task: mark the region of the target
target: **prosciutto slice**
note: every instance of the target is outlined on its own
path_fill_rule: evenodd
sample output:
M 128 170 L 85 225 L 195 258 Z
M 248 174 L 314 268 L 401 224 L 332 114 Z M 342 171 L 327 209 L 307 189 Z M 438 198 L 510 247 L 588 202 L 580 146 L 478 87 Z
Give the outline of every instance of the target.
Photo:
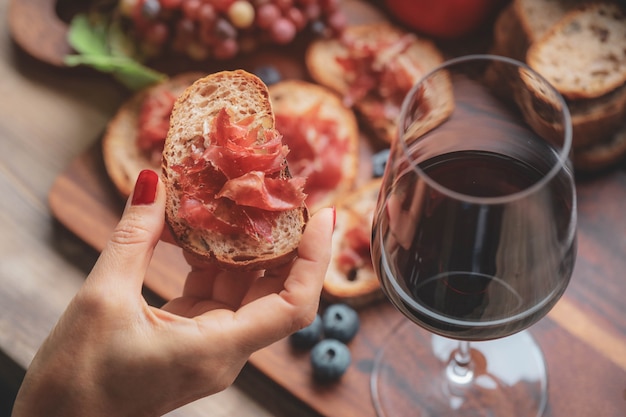
M 313 205 L 316 199 L 322 197 L 329 191 L 335 188 L 341 180 L 343 174 L 342 169 L 343 158 L 348 150 L 349 143 L 347 139 L 337 135 L 338 128 L 335 120 L 320 116 L 321 103 L 311 107 L 308 111 L 301 114 L 276 114 L 276 126 L 284 136 L 283 141 L 289 146 L 290 152 L 286 157 L 289 164 L 290 172 L 295 176 L 301 176 L 307 179 L 304 188 L 307 198 L 307 203 Z
M 303 191 L 305 181 L 303 177 L 286 178 L 282 174 L 285 167 L 285 158 L 289 150 L 282 142 L 282 136 L 274 129 L 261 130 L 249 127 L 254 119 L 249 117 L 234 123 L 226 109 L 222 109 L 214 119 L 206 126 L 204 134 L 196 139 L 192 145 L 193 153 L 172 169 L 180 174 L 180 182 L 185 198 L 181 200 L 178 215 L 194 227 L 221 233 L 244 233 L 256 239 L 271 240 L 272 223 L 279 212 L 301 207 L 307 195 Z M 259 134 L 265 135 L 259 141 Z

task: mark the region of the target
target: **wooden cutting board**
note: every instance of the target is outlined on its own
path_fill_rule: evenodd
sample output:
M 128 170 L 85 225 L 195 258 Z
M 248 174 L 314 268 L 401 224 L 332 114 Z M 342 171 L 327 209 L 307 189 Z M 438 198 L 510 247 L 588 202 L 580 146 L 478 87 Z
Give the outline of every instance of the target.
M 549 371 L 549 408 L 546 416 L 567 417 L 598 415 L 605 417 L 623 417 L 626 413 L 626 334 L 604 325 L 610 321 L 618 329 L 624 325 L 626 315 L 623 307 L 593 302 L 602 290 L 619 291 L 620 277 L 626 269 L 624 255 L 606 248 L 624 248 L 623 233 L 626 229 L 626 219 L 615 205 L 626 200 L 626 172 L 617 171 L 608 175 L 579 185 L 580 240 L 582 244 L 572 283 L 565 296 L 548 316 L 530 329 L 544 351 Z M 323 386 L 313 380 L 307 352 L 294 351 L 285 339 L 255 353 L 249 362 L 268 377 L 322 415 L 329 417 L 359 416 L 375 417 L 370 392 L 370 373 L 377 350 L 390 335 L 393 328 L 405 319 L 385 300 L 360 311 L 361 329 L 350 345 L 353 362 L 341 381 Z M 77 157 L 55 181 L 49 195 L 49 204 L 54 216 L 71 231 L 97 250 L 102 250 L 123 209 L 123 202 L 106 175 L 100 150 L 100 143 L 96 143 L 92 148 Z M 179 248 L 161 241 L 157 247 L 144 284 L 165 300 L 178 296 L 181 292 L 185 275 L 188 269 Z M 597 271 L 598 253 L 602 253 L 603 271 Z M 619 275 L 610 276 L 610 271 L 621 271 Z

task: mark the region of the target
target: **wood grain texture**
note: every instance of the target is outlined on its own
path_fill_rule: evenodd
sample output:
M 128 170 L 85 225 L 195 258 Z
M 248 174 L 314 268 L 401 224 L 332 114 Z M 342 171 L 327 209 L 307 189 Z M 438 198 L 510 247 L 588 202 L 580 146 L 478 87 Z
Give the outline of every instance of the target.
M 623 395 L 626 387 L 626 332 L 623 327 L 626 316 L 626 307 L 620 297 L 626 288 L 623 272 L 626 268 L 625 244 L 626 220 L 619 202 L 626 202 L 626 170 L 619 169 L 592 180 L 579 182 L 579 255 L 571 284 L 564 297 L 547 317 L 530 329 L 544 351 L 549 371 L 549 407 L 546 416 L 561 417 L 590 416 L 596 410 L 604 417 L 623 417 L 626 412 L 626 401 Z M 375 416 L 370 397 L 369 378 L 375 354 L 394 326 L 404 319 L 391 305 L 384 301 L 361 311 L 362 328 L 350 346 L 354 363 L 339 383 L 322 386 L 313 380 L 307 352 L 294 351 L 285 339 L 253 355 L 250 364 L 323 416 Z M 102 167 L 100 151 L 97 146 L 78 157 L 58 178 L 50 191 L 50 206 L 55 216 L 71 230 L 95 248 L 101 250 L 121 213 L 121 205 Z M 166 300 L 180 295 L 187 268 L 179 248 L 160 242 L 144 284 Z

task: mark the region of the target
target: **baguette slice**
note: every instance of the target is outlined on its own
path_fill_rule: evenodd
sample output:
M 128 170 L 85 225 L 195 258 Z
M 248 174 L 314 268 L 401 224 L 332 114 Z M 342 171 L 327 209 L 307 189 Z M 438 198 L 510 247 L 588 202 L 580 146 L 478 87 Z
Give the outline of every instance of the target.
M 211 161 L 204 165 L 200 175 L 205 182 L 200 183 L 187 168 L 190 154 L 210 150 L 214 143 L 208 140 L 215 118 L 226 109 L 232 123 L 251 117 L 253 121 L 247 125 L 249 132 L 257 129 L 257 144 L 265 143 L 267 130 L 274 129 L 274 117 L 267 87 L 258 77 L 242 70 L 219 72 L 200 79 L 190 86 L 176 102 L 172 113 L 170 127 L 165 144 L 162 163 L 162 178 L 166 188 L 166 220 L 174 238 L 181 247 L 196 258 L 207 263 L 215 263 L 223 269 L 240 270 L 266 269 L 286 263 L 295 256 L 308 216 L 308 212 L 304 203 L 295 208 L 269 212 L 257 209 L 270 216 L 271 222 L 270 236 L 258 236 L 245 230 L 208 230 L 202 227 L 193 227 L 183 218 L 181 208 L 189 194 L 185 195 L 185 186 L 191 183 L 194 192 L 211 187 L 222 187 L 218 180 L 212 181 L 217 170 Z M 220 215 L 230 216 L 229 220 L 233 226 L 246 224 L 253 212 L 247 211 L 243 217 L 231 218 L 235 209 L 241 210 L 242 206 L 232 204 L 228 197 L 221 197 L 218 204 L 221 209 Z M 283 161 L 279 179 L 286 182 L 291 178 L 285 161 Z M 198 149 L 199 144 L 205 149 Z M 218 211 L 211 211 L 217 216 Z
M 560 20 L 570 11 L 580 7 L 584 4 L 589 2 L 589 0 L 514 0 L 511 4 L 511 8 L 516 15 L 522 27 L 523 33 L 530 43 L 534 43 L 543 37 Z
M 626 84 L 600 97 L 585 99 L 566 99 L 571 115 L 573 131 L 573 145 L 575 149 L 587 147 L 602 141 L 611 136 L 620 128 L 626 115 Z M 558 3 L 567 3 L 567 1 L 556 0 L 548 2 L 543 0 L 518 0 L 505 7 L 496 20 L 494 28 L 494 41 L 491 52 L 498 55 L 508 56 L 523 62 L 526 60 L 526 53 L 532 41 L 522 28 L 523 15 L 520 16 L 519 3 L 530 3 L 536 9 L 535 14 L 543 14 L 539 11 L 543 7 L 547 8 Z M 567 9 L 563 8 L 562 19 Z
M 306 204 L 312 213 L 324 207 L 332 206 L 338 198 L 352 190 L 356 179 L 359 151 L 359 130 L 354 112 L 343 104 L 338 95 L 326 87 L 300 80 L 286 80 L 270 85 L 269 90 L 276 120 L 276 127 L 283 136 L 283 141 L 290 149 L 287 159 L 292 175 L 308 177 L 304 190 L 307 195 Z
M 383 298 L 383 293 L 373 268 L 369 246 L 373 216 L 381 184 L 381 179 L 373 179 L 358 188 L 345 196 L 336 204 L 336 222 L 333 237 L 333 246 L 332 255 L 328 271 L 325 278 L 322 294 L 323 298 L 329 302 L 342 302 L 357 308 L 363 307 Z
M 624 126 L 614 134 L 604 140 L 593 145 L 575 150 L 573 157 L 573 162 L 575 169 L 581 172 L 594 172 L 609 168 L 614 166 L 626 158 L 626 123 Z
M 363 123 L 371 128 L 379 139 L 386 143 L 391 143 L 396 133 L 397 119 L 403 99 L 410 88 L 426 73 L 443 62 L 443 55 L 433 42 L 404 31 L 388 23 L 373 23 L 347 27 L 340 39 L 335 38 L 319 39 L 310 44 L 305 55 L 305 62 L 310 75 L 317 83 L 329 87 L 343 96 L 346 103 L 355 108 L 362 118 Z M 357 71 L 347 70 L 340 61 L 356 62 Z M 363 52 L 369 50 L 374 51 L 373 56 Z
M 594 98 L 607 94 L 626 83 L 626 13 L 617 4 L 607 3 L 593 3 L 584 8 L 571 11 L 556 24 L 541 38 L 530 46 L 527 55 L 527 63 L 546 78 L 566 97 L 571 99 L 584 98 Z
M 139 128 L 139 116 L 143 105 L 150 96 L 157 96 L 167 91 L 177 97 L 190 85 L 205 74 L 197 72 L 186 72 L 172 77 L 160 83 L 137 92 L 126 101 L 122 105 L 107 125 L 102 141 L 103 158 L 107 174 L 118 191 L 124 198 L 128 197 L 132 191 L 136 179 L 140 171 L 144 169 L 160 170 L 161 163 L 151 155 L 141 150 L 137 143 Z

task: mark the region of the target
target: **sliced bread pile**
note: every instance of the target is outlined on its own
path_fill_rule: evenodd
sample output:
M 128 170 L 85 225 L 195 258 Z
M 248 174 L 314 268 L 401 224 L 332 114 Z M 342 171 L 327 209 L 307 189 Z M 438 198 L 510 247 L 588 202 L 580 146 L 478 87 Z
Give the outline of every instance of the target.
M 596 171 L 610 166 L 626 157 L 626 142 L 623 138 L 626 134 L 626 10 L 615 1 L 549 0 L 513 0 L 501 13 L 496 22 L 494 33 L 494 43 L 492 52 L 524 61 L 548 80 L 565 97 L 572 116 L 574 157 L 574 165 L 580 171 Z

